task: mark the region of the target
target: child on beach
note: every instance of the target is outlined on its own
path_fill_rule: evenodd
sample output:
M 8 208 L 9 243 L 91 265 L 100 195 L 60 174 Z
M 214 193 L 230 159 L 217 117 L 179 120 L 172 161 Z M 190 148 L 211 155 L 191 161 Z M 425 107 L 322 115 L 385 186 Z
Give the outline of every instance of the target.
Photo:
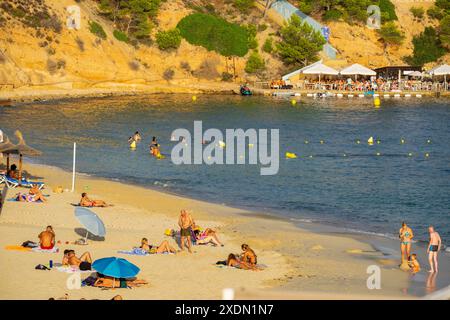
M 409 265 L 411 269 L 410 269 L 412 273 L 416 273 L 421 271 L 420 265 L 417 259 L 417 255 L 416 254 L 412 254 L 409 258 L 408 265 Z

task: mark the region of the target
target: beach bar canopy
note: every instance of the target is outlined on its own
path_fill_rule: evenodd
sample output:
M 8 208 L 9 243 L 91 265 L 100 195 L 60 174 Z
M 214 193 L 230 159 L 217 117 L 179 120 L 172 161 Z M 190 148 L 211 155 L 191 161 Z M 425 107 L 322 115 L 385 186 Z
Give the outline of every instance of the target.
M 318 75 L 319 77 L 319 83 L 321 75 L 338 75 L 339 73 L 338 71 L 322 63 L 322 60 L 321 60 L 309 65 L 285 75 L 281 79 L 285 81 L 288 80 L 294 76 L 302 74 Z
M 359 64 L 354 64 L 352 65 L 347 67 L 341 70 L 340 73 L 342 75 L 354 75 L 356 80 L 358 75 L 365 76 L 375 76 L 376 74 L 376 72 L 375 71 L 368 68 Z
M 444 76 L 444 81 L 446 84 L 447 80 L 447 75 L 450 75 L 450 66 L 446 64 L 443 64 L 445 65 L 438 66 L 428 71 L 429 74 L 433 76 Z

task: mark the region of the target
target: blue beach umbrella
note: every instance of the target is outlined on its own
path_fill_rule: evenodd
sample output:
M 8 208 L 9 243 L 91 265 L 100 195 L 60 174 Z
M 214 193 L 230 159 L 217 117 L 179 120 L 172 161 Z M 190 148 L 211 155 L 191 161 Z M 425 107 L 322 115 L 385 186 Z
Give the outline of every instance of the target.
M 95 213 L 90 210 L 86 208 L 76 208 L 75 211 L 75 216 L 79 221 L 86 229 L 89 232 L 96 236 L 102 237 L 106 235 L 106 230 L 104 225 L 102 221 Z M 87 239 L 87 235 L 86 233 L 86 237 Z
M 114 257 L 108 257 L 106 258 L 99 259 L 93 262 L 92 267 L 98 272 L 104 275 L 116 278 L 131 278 L 135 276 L 139 273 L 140 269 L 135 265 L 126 260 L 126 259 Z

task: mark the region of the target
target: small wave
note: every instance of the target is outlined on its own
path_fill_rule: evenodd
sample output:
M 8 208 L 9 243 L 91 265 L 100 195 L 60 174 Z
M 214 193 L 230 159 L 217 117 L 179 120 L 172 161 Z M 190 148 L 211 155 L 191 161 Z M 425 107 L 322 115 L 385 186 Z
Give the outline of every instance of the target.
M 313 220 L 309 219 L 295 218 L 291 218 L 288 220 L 296 222 L 309 223 L 313 223 Z

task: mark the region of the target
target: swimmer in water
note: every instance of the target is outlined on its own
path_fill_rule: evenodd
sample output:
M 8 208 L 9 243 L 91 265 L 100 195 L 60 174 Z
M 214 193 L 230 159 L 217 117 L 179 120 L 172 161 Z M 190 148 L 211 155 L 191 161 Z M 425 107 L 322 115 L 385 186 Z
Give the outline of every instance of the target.
M 141 140 L 141 136 L 139 132 L 137 131 L 136 131 L 133 136 L 134 141 L 138 142 L 139 141 Z
M 150 153 L 154 155 L 155 150 L 153 150 L 159 148 L 159 146 L 157 142 L 157 140 L 155 136 L 153 136 L 152 140 L 149 146 L 150 150 Z

